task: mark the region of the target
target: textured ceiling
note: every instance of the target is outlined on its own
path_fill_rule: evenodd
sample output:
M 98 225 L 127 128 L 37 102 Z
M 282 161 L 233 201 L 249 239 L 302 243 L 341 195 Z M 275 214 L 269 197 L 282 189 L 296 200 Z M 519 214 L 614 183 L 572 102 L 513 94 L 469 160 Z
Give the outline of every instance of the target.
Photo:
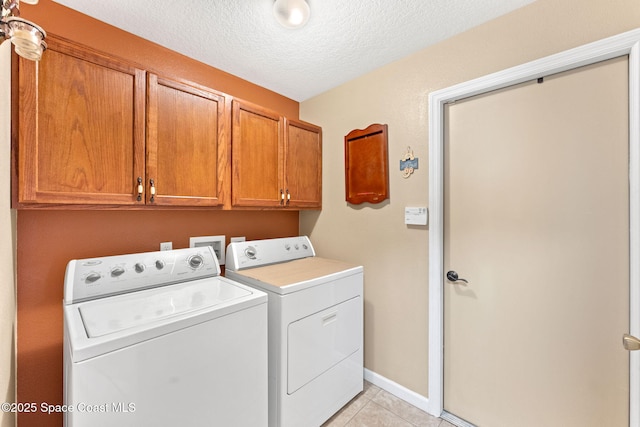
M 386 64 L 532 2 L 534 0 L 308 0 L 311 10 L 311 16 L 306 26 L 296 30 L 285 29 L 278 24 L 272 13 L 273 0 L 195 0 L 178 2 L 169 0 L 53 0 L 59 3 L 105 22 L 298 101 L 303 101 Z

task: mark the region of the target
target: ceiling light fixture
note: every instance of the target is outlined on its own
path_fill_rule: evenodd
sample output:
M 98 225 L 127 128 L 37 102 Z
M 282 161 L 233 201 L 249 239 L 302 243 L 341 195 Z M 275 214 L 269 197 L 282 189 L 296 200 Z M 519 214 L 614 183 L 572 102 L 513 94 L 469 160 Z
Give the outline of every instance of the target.
M 306 0 L 275 0 L 273 7 L 273 13 L 280 24 L 285 27 L 291 29 L 300 28 L 306 24 L 310 16 L 310 9 Z
M 42 54 L 47 46 L 44 40 L 46 37 L 46 32 L 39 26 L 27 20 L 20 17 L 19 4 L 19 0 L 0 0 L 2 4 L 0 22 L 0 44 L 6 40 L 10 40 L 14 45 L 17 54 L 27 59 L 36 61 L 41 59 Z M 22 0 L 27 4 L 37 4 L 39 0 Z

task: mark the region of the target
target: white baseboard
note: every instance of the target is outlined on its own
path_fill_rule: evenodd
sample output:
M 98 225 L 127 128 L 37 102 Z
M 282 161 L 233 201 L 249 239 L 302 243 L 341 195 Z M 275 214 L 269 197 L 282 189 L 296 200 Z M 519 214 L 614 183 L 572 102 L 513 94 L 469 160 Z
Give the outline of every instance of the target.
M 428 408 L 428 398 L 421 395 L 385 377 L 365 368 L 364 371 L 364 379 L 410 404 L 426 412 Z

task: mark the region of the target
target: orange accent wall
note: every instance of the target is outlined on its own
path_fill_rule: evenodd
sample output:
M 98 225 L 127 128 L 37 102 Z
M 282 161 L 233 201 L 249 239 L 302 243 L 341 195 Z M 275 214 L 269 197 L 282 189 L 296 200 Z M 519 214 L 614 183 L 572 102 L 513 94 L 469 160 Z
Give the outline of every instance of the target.
M 172 241 L 174 248 L 188 247 L 190 236 L 215 235 L 244 236 L 251 239 L 298 235 L 298 212 L 292 211 L 128 210 L 105 211 L 95 210 L 20 210 L 17 222 L 17 354 L 17 401 L 62 405 L 63 377 L 62 347 L 63 335 L 62 303 L 64 274 L 67 262 L 72 259 L 159 250 L 159 242 Z M 93 19 L 48 0 L 41 0 L 37 6 L 21 5 L 22 17 L 32 20 L 47 31 L 135 62 L 147 69 L 193 81 L 280 112 L 292 118 L 298 118 L 298 103 L 292 100 Z M 19 427 L 42 426 L 62 426 L 62 414 L 47 415 L 39 412 L 18 414 Z
M 298 233 L 298 212 L 210 211 L 46 211 L 28 210 L 18 212 L 18 315 L 17 402 L 62 404 L 63 369 L 62 356 L 63 324 L 62 310 L 63 284 L 66 264 L 72 259 L 159 250 L 159 242 L 172 241 L 174 248 L 189 247 L 189 236 L 210 235 L 227 235 L 227 243 L 232 236 L 245 236 L 249 239 L 292 236 Z M 20 413 L 18 417 L 20 427 L 35 426 L 62 426 L 62 416 L 55 415 Z

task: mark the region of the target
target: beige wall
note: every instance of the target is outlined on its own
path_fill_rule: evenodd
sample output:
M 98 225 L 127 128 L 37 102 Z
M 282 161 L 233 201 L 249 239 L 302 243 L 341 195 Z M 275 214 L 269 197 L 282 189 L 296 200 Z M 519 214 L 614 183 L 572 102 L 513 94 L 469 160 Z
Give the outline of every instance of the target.
M 300 217 L 300 233 L 310 235 L 319 255 L 363 264 L 365 269 L 365 367 L 370 370 L 424 396 L 428 394 L 427 362 L 428 338 L 428 227 L 404 226 L 404 206 L 428 206 L 428 96 L 430 92 L 639 27 L 640 23 L 640 4 L 635 0 L 539 0 L 530 5 L 363 76 L 301 104 L 300 118 L 323 126 L 324 151 L 323 211 L 319 212 L 301 212 Z M 390 200 L 379 205 L 348 206 L 344 199 L 344 162 L 343 137 L 352 129 L 362 129 L 372 123 L 387 123 L 389 128 Z M 407 146 L 411 146 L 419 160 L 419 169 L 408 179 L 401 178 L 398 161 Z
M 15 359 L 14 330 L 16 307 L 15 300 L 15 261 L 16 211 L 10 209 L 10 65 L 10 46 L 8 42 L 0 46 L 0 400 L 0 402 L 13 402 L 15 394 Z M 0 427 L 15 426 L 15 420 L 11 413 L 0 412 Z

